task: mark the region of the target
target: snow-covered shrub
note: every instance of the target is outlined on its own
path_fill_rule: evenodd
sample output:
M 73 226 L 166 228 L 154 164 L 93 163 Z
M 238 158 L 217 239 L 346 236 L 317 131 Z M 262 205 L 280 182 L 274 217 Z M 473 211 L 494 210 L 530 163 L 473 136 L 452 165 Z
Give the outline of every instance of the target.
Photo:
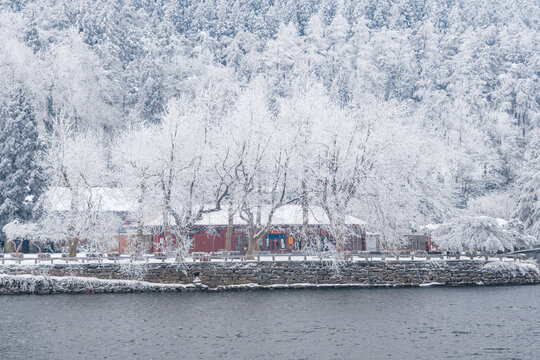
M 525 275 L 530 273 L 540 275 L 540 269 L 537 263 L 530 261 L 507 262 L 503 261 L 496 261 L 494 262 L 490 262 L 486 264 L 482 267 L 483 270 L 494 273 L 507 273 L 513 275 L 511 276 Z
M 452 221 L 438 226 L 432 233 L 433 242 L 442 249 L 450 251 L 473 251 L 477 250 L 489 252 L 512 250 L 519 247 L 526 247 L 530 246 L 536 242 L 534 238 L 525 234 L 516 221 L 508 221 L 501 219 L 484 216 L 462 216 L 453 219 Z

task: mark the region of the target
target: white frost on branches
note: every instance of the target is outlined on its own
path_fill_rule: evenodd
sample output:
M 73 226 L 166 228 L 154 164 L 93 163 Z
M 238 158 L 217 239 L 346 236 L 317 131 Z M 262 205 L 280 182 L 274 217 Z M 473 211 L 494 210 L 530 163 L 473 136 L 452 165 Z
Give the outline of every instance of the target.
M 441 248 L 450 251 L 462 252 L 467 251 L 477 251 L 492 252 L 510 250 L 531 246 L 535 243 L 535 239 L 527 235 L 523 232 L 523 228 L 518 221 L 506 221 L 502 219 L 494 218 L 486 216 L 461 216 L 454 219 L 450 222 L 439 225 L 433 230 L 432 235 L 433 242 Z

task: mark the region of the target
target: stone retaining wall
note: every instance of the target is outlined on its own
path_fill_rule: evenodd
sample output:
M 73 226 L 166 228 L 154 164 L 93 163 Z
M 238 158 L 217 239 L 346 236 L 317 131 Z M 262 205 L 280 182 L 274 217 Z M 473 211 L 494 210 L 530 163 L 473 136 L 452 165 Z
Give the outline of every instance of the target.
M 63 264 L 30 266 L 10 265 L 0 266 L 0 274 L 5 274 L 4 278 L 10 277 L 13 285 L 13 276 L 28 275 L 44 275 L 51 278 L 62 277 L 83 277 L 88 278 L 143 281 L 147 283 L 168 284 L 184 284 L 179 287 L 164 287 L 168 289 L 193 289 L 220 290 L 259 287 L 263 288 L 341 286 L 373 287 L 378 286 L 407 286 L 442 285 L 452 286 L 485 285 L 540 284 L 540 271 L 537 263 L 525 261 L 480 261 L 452 260 L 450 261 L 366 261 L 344 262 L 337 264 L 328 261 L 314 262 L 255 262 L 233 263 L 229 262 L 211 263 L 206 262 L 183 264 Z M 0 280 L 0 293 L 8 292 L 5 285 Z

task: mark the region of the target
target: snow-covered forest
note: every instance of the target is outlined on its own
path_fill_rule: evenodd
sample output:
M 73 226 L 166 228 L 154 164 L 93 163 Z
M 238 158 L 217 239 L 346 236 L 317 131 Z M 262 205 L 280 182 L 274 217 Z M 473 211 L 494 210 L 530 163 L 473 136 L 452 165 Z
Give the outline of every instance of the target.
M 88 0 L 2 0 L 0 8 L 0 228 L 16 219 L 22 222 L 40 222 L 74 240 L 99 231 L 88 227 L 108 224 L 93 211 L 99 204 L 81 205 L 88 189 L 98 187 L 129 188 L 137 203 L 133 216 L 142 230 L 149 211 L 162 213 L 165 234 L 173 227 L 181 236 L 202 214 L 218 209 L 231 209 L 245 221 L 252 239 L 267 230 L 276 209 L 287 203 L 309 204 L 323 208 L 330 221 L 330 231 L 337 240 L 344 236 L 347 214 L 364 220 L 389 240 L 428 224 L 497 224 L 485 217 L 504 219 L 535 238 L 540 238 L 540 7 L 538 0 L 280 0 L 110 1 Z M 52 218 L 42 200 L 48 188 L 60 186 L 71 189 L 72 210 L 67 221 Z M 454 237 L 459 225 L 447 231 Z

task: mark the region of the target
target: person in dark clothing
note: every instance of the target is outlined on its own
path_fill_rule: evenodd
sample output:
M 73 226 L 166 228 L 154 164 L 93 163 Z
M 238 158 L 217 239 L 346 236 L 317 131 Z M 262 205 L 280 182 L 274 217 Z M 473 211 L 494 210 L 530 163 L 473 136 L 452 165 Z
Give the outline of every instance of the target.
M 425 248 L 426 252 L 429 252 L 430 250 L 429 243 L 426 239 L 425 244 Z

